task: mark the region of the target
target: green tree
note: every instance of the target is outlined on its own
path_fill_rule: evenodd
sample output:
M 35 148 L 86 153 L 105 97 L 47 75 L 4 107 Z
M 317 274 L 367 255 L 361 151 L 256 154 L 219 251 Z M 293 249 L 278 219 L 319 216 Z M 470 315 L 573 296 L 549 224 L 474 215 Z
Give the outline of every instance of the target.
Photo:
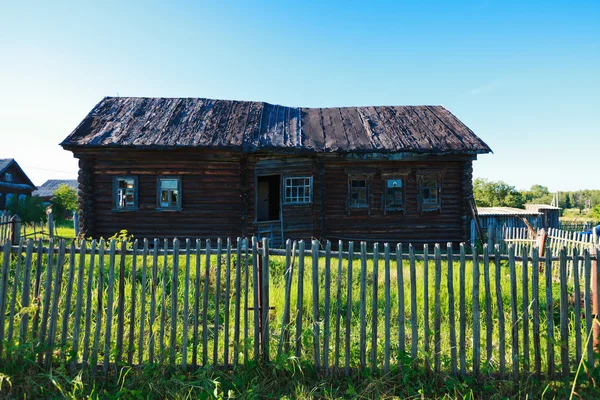
M 530 190 L 523 192 L 523 196 L 525 200 L 525 203 L 546 204 L 551 204 L 553 197 L 548 188 L 548 187 L 539 184 L 535 184 L 531 186 Z
M 568 209 L 572 208 L 572 204 L 570 194 L 567 192 L 565 196 L 563 207 L 564 209 Z
M 592 208 L 591 213 L 593 218 L 597 220 L 600 220 L 600 204 L 598 204 Z
M 502 181 L 490 181 L 486 179 L 481 179 L 479 178 L 474 181 L 473 189 L 476 205 L 480 207 L 522 207 L 524 203 L 523 195 L 512 186 Z
M 65 184 L 61 184 L 53 193 L 53 197 L 52 201 L 53 207 L 53 213 L 57 221 L 62 221 L 70 214 L 77 209 L 78 203 L 77 193 L 75 189 Z
M 32 197 L 28 196 L 20 200 L 15 195 L 8 203 L 6 209 L 13 215 L 18 215 L 23 223 L 34 223 L 44 222 L 46 218 L 46 207 L 42 198 L 36 197 Z

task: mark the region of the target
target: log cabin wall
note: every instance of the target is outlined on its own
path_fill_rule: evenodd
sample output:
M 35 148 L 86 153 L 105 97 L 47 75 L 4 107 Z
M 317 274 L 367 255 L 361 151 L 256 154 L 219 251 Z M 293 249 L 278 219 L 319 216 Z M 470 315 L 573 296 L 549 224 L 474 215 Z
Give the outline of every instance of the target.
M 325 181 L 327 186 L 325 202 L 325 213 L 326 237 L 330 240 L 357 240 L 398 242 L 418 244 L 441 242 L 452 242 L 459 243 L 468 240 L 470 219 L 469 214 L 468 197 L 472 192 L 472 160 L 457 159 L 448 161 L 438 157 L 439 161 L 358 161 L 343 159 L 325 162 Z M 438 210 L 429 211 L 420 209 L 419 176 L 428 176 L 430 173 L 439 177 L 439 190 L 440 206 Z M 385 180 L 395 176 L 402 177 L 404 184 L 404 206 L 402 210 L 385 210 Z M 364 176 L 368 182 L 368 208 L 350 208 L 349 203 L 349 175 Z
M 121 150 L 116 149 L 99 152 L 76 153 L 76 157 L 80 158 L 80 208 L 82 227 L 89 236 L 107 238 L 124 229 L 137 238 L 198 238 L 237 237 L 243 234 L 241 176 L 244 164 L 239 154 L 193 150 L 149 151 Z M 138 209 L 133 211 L 114 211 L 113 179 L 117 176 L 136 176 L 138 184 Z M 181 211 L 157 210 L 158 176 L 181 176 Z

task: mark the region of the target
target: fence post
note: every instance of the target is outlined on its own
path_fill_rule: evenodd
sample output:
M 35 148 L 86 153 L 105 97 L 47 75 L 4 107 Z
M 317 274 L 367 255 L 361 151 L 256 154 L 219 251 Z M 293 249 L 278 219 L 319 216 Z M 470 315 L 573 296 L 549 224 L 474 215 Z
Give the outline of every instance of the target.
M 50 207 L 47 211 L 47 225 L 49 237 L 52 238 L 54 237 L 54 226 L 53 213 L 51 208 Z
M 598 258 L 600 255 L 600 248 L 598 248 L 596 252 L 596 260 L 592 260 L 591 266 L 592 272 L 592 294 L 593 314 L 595 317 L 597 322 L 600 320 L 599 314 L 600 308 L 599 300 L 600 296 L 599 288 L 600 290 L 600 284 L 598 272 Z M 600 346 L 600 327 L 599 323 L 594 323 L 593 326 L 593 338 L 594 348 L 597 351 Z
M 20 242 L 21 230 L 21 220 L 18 215 L 14 215 L 10 220 L 12 225 L 11 240 L 12 243 L 18 243 Z

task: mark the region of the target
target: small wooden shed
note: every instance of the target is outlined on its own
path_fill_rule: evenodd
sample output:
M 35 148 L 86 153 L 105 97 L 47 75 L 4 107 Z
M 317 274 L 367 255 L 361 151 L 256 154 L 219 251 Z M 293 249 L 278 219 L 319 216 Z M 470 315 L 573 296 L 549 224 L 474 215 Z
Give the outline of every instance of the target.
M 0 210 L 5 209 L 11 201 L 31 195 L 32 191 L 36 189 L 36 187 L 19 165 L 14 159 L 10 158 L 8 159 L 0 159 Z
M 305 239 L 309 238 L 425 243 L 468 240 L 470 231 L 472 184 L 472 163 L 477 156 L 492 150 L 444 106 L 405 106 L 310 108 L 287 107 L 260 102 L 232 101 L 195 98 L 106 98 L 101 101 L 61 144 L 79 160 L 80 229 L 88 235 L 107 237 L 124 228 L 138 238 L 150 237 L 208 238 L 256 235 L 270 238 L 276 247 L 288 238 Z

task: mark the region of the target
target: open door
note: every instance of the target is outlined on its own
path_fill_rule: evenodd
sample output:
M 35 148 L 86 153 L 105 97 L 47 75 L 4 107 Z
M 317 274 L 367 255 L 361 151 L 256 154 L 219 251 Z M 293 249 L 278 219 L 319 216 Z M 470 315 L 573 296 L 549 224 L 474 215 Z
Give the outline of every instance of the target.
M 281 175 L 267 175 L 257 177 L 256 192 L 256 218 L 257 234 L 259 239 L 264 237 L 270 239 L 272 246 L 280 246 L 283 242 L 283 226 L 281 204 Z

